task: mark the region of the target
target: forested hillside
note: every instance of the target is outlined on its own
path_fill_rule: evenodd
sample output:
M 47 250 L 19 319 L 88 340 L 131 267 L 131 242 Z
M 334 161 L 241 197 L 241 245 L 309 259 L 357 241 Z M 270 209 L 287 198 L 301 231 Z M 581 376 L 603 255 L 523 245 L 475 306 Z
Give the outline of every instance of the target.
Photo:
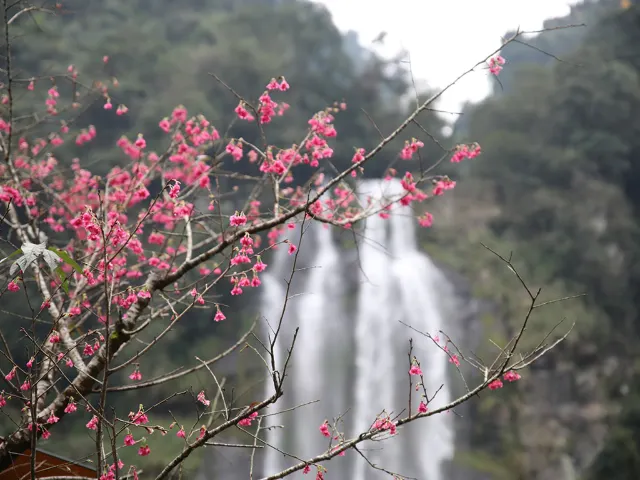
M 585 478 L 635 479 L 639 473 L 640 425 L 637 420 L 640 312 L 640 188 L 640 9 L 636 4 L 624 10 L 617 0 L 579 3 L 568 17 L 548 20 L 544 28 L 576 25 L 541 34 L 523 43 L 511 43 L 502 53 L 509 66 L 494 84 L 492 96 L 478 105 L 468 106 L 456 129 L 458 135 L 478 141 L 483 147 L 483 161 L 470 163 L 459 181 L 466 187 L 455 192 L 453 212 L 446 225 L 429 232 L 427 246 L 437 256 L 475 280 L 479 294 L 503 304 L 500 319 L 517 323 L 523 312 L 512 286 L 490 267 L 491 257 L 483 253 L 475 263 L 459 252 L 481 251 L 480 241 L 506 254 L 512 251 L 527 279 L 557 297 L 586 293 L 586 297 L 565 302 L 550 315 L 539 316 L 536 324 L 550 326 L 564 317 L 577 323 L 568 343 L 548 358 L 550 388 L 556 394 L 557 408 L 539 409 L 546 401 L 536 396 L 536 385 L 531 385 L 512 400 L 511 413 L 498 424 L 511 431 L 493 454 L 503 454 L 508 444 L 525 479 L 545 469 L 530 458 L 557 460 L 564 453 L 574 458 L 579 473 L 585 469 L 601 443 L 606 446 Z M 537 441 L 531 439 L 535 422 L 542 421 L 548 431 L 558 428 L 555 438 Z M 581 421 L 582 411 L 600 412 Z M 580 442 L 591 435 L 591 446 L 580 446 Z M 493 328 L 504 329 L 504 322 L 488 323 Z M 544 420 L 546 411 L 560 427 Z M 527 412 L 532 405 L 537 406 L 527 422 Z M 605 440 L 601 432 L 614 425 Z M 496 425 L 490 421 L 481 436 Z M 452 242 L 459 251 L 451 253 Z M 547 390 L 538 385 L 540 395 Z M 562 408 L 573 411 L 565 415 Z
M 400 65 L 390 65 L 375 57 L 354 58 L 353 37 L 346 43 L 322 6 L 306 2 L 249 0 L 234 2 L 224 0 L 183 2 L 140 0 L 76 1 L 64 2 L 60 13 L 53 17 L 44 13 L 34 14 L 33 22 L 24 22 L 15 53 L 24 77 L 62 73 L 70 63 L 77 69 L 80 81 L 91 82 L 95 77 L 117 80 L 118 87 L 110 90 L 114 111 L 119 104 L 128 107 L 130 112 L 120 118 L 102 109 L 104 102 L 97 102 L 77 122 L 95 125 L 100 134 L 91 154 L 105 161 L 104 168 L 118 161 L 112 145 L 121 134 L 137 129 L 153 140 L 160 138 L 158 123 L 175 105 L 182 104 L 213 119 L 231 136 L 244 138 L 253 143 L 260 143 L 257 128 L 233 121 L 238 100 L 214 75 L 246 99 L 256 99 L 262 92 L 259 88 L 265 77 L 284 75 L 295 88 L 291 92 L 288 115 L 291 120 L 286 130 L 276 123 L 267 127 L 266 133 L 274 144 L 286 144 L 304 135 L 308 115 L 335 102 L 348 100 L 348 109 L 336 119 L 345 139 L 341 145 L 373 145 L 372 139 L 396 126 L 402 112 L 397 100 L 410 86 Z M 425 126 L 432 128 L 439 122 L 432 116 Z M 388 164 L 388 158 L 378 161 L 381 170 Z M 367 174 L 379 176 L 383 173 L 374 169 Z M 350 158 L 351 149 L 338 157 Z M 109 55 L 108 64 L 103 62 L 103 55 Z M 381 94 L 391 101 L 381 101 Z

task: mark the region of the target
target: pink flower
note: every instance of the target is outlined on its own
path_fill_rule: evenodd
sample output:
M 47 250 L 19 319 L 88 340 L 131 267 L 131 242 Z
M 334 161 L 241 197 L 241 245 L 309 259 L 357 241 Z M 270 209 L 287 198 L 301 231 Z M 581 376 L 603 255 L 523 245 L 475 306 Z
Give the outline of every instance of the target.
M 137 293 L 137 297 L 143 299 L 147 299 L 151 298 L 151 294 L 148 290 L 144 289 L 142 290 L 141 290 Z
M 232 142 L 230 142 L 225 149 L 227 153 L 231 154 L 235 161 L 237 161 L 241 160 L 243 153 L 242 145 L 239 141 L 236 145 Z M 249 120 L 249 118 L 246 119 Z
M 179 195 L 180 191 L 180 184 L 181 183 L 174 179 L 174 183 L 171 188 L 169 192 L 169 194 L 170 198 L 175 199 Z
M 182 426 L 179 431 L 176 434 L 177 437 L 182 438 L 186 438 L 186 434 L 184 429 Z
M 130 379 L 134 381 L 138 381 L 142 380 L 142 376 L 140 371 L 136 368 L 129 376 Z
M 242 226 L 246 224 L 247 220 L 245 215 L 242 211 L 241 213 L 236 212 L 235 214 L 230 217 L 230 225 L 233 226 Z
M 257 412 L 253 412 L 253 413 L 248 416 L 248 417 L 238 421 L 238 425 L 241 426 L 251 426 L 252 422 L 252 420 L 256 418 L 258 414 Z
M 418 408 L 418 412 L 421 413 L 426 413 L 428 410 L 428 408 L 426 404 L 422 401 L 421 401 Z
M 243 102 L 240 102 L 238 106 L 235 108 L 235 112 L 238 116 L 240 119 L 247 120 L 252 116 L 250 114 L 246 109 Z
M 425 212 L 426 213 L 422 216 L 418 218 L 418 222 L 421 227 L 426 228 L 431 227 L 433 223 L 433 216 L 431 213 Z
M 241 295 L 243 292 L 242 288 L 239 287 L 241 286 L 235 285 L 230 292 L 232 296 L 234 296 Z
M 149 420 L 146 414 L 141 410 L 140 410 L 136 413 L 130 412 L 129 417 L 130 421 L 137 425 L 142 425 L 146 424 L 150 421 Z
M 503 384 L 501 380 L 500 379 L 496 379 L 494 380 L 488 384 L 488 388 L 491 390 L 496 390 L 503 387 Z
M 419 366 L 415 365 L 412 365 L 409 371 L 409 374 L 413 376 L 421 376 L 423 373 Z
M 324 423 L 320 425 L 319 429 L 323 436 L 328 437 L 332 436 L 331 435 L 329 431 L 329 426 L 327 420 L 326 422 L 326 419 Z
M 214 317 L 214 321 L 217 322 L 218 322 L 222 321 L 226 319 L 226 316 L 221 311 L 218 306 L 216 313 Z
M 504 58 L 498 55 L 489 59 L 489 71 L 493 74 L 497 76 L 499 74 L 503 67 L 502 67 L 506 62 Z
M 477 157 L 481 152 L 481 148 L 479 144 L 476 143 L 471 146 L 474 148 L 470 149 L 468 145 L 458 145 L 454 154 L 451 159 L 451 163 L 458 163 L 467 158 L 471 159 Z
M 135 444 L 135 440 L 133 436 L 134 435 L 128 434 L 124 437 L 124 445 L 127 446 L 131 446 Z
M 20 289 L 19 285 L 14 281 L 12 281 L 8 284 L 7 288 L 9 291 L 14 292 L 19 291 Z
M 150 453 L 150 448 L 148 445 L 144 445 L 139 448 L 138 453 L 139 456 L 148 456 Z
M 277 81 L 275 78 L 272 78 L 268 84 L 266 86 L 267 90 L 275 90 L 279 88 Z
M 198 395 L 197 396 L 197 400 L 201 403 L 206 406 L 208 406 L 210 405 L 210 401 L 207 399 L 206 399 L 204 391 L 200 391 Z
M 521 375 L 516 372 L 512 370 L 507 372 L 503 375 L 504 380 L 509 382 L 513 382 L 518 380 L 521 379 Z
M 166 118 L 159 122 L 159 127 L 166 133 L 168 133 L 169 132 L 171 128 L 171 124 L 167 118 Z
M 71 399 L 69 403 L 67 405 L 64 410 L 65 413 L 69 414 L 75 412 L 77 409 L 77 407 L 73 399 Z
M 294 244 L 290 243 L 289 242 L 288 250 L 288 254 L 290 255 L 294 254 L 297 250 L 297 248 Z
M 263 263 L 259 258 L 258 261 L 254 264 L 253 269 L 257 272 L 259 273 L 262 272 L 266 269 L 267 265 Z
M 358 149 L 357 149 L 352 159 L 352 163 L 358 163 L 365 159 L 365 149 L 361 148 L 360 148 Z
M 410 160 L 413 156 L 414 153 L 418 151 L 418 149 L 423 147 L 424 143 L 414 138 L 411 142 L 405 141 L 405 145 L 400 154 L 400 158 L 404 160 Z
M 374 423 L 372 427 L 373 430 L 377 430 L 381 431 L 388 430 L 391 435 L 395 435 L 397 431 L 396 423 L 391 422 L 389 418 L 378 418 Z
M 138 134 L 138 137 L 134 143 L 137 148 L 142 149 L 146 148 L 147 145 L 145 139 L 144 139 L 142 134 Z
M 55 416 L 55 415 L 52 411 L 49 417 L 48 416 L 47 423 L 50 424 L 54 424 L 58 422 L 59 421 L 59 417 Z
M 86 424 L 86 428 L 93 430 L 97 430 L 98 421 L 100 420 L 98 418 L 95 414 L 90 421 Z

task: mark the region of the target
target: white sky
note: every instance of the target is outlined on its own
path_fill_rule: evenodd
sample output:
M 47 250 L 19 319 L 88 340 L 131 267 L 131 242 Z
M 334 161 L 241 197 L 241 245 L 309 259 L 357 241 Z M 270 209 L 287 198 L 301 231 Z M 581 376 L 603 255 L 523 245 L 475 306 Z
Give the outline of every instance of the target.
M 388 32 L 383 46 L 376 49 L 384 56 L 405 49 L 409 52 L 414 79 L 428 82 L 431 87 L 443 87 L 501 45 L 501 35 L 518 27 L 524 31 L 540 30 L 545 19 L 568 14 L 571 4 L 577 4 L 580 0 L 313 0 L 327 6 L 332 14 L 334 22 L 341 31 L 354 30 L 359 34 L 361 45 L 372 47 L 371 41 L 382 31 Z M 489 73 L 482 69 L 469 75 L 444 95 L 439 108 L 451 111 L 458 111 L 465 100 L 478 101 L 489 93 Z

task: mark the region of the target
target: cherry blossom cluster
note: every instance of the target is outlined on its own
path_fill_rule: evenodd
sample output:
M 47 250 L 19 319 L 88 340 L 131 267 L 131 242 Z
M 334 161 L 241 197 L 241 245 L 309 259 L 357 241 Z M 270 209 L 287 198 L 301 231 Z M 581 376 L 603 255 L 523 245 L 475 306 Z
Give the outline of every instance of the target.
M 119 138 L 116 144 L 122 160 L 101 178 L 83 165 L 84 151 L 100 134 L 94 125 L 79 125 L 63 117 L 62 92 L 54 82 L 43 93 L 34 88 L 41 80 L 31 79 L 26 88 L 52 122 L 58 122 L 54 130 L 43 136 L 22 132 L 11 155 L 0 167 L 0 202 L 12 227 L 24 241 L 35 242 L 41 233 L 73 262 L 60 257 L 59 276 L 51 275 L 38 284 L 42 297 L 38 316 L 50 315 L 55 324 L 42 343 L 46 356 L 37 351 L 24 367 L 16 365 L 4 378 L 18 391 L 30 392 L 37 365 L 50 360 L 59 371 L 76 372 L 97 355 L 103 355 L 115 323 L 127 320 L 132 311 L 144 308 L 157 298 L 149 278 L 172 278 L 172 295 L 187 307 L 208 308 L 215 323 L 228 318 L 212 293 L 227 281 L 230 295 L 237 296 L 262 285 L 261 275 L 269 266 L 261 260 L 266 250 L 285 245 L 289 256 L 297 253 L 297 246 L 285 238 L 286 231 L 295 228 L 296 217 L 278 216 L 297 207 L 306 217 L 348 229 L 371 214 L 387 220 L 394 205 L 414 206 L 454 188 L 457 183 L 444 175 L 425 180 L 419 173 L 388 168 L 385 177 L 389 182 L 398 176 L 403 192 L 382 206 L 362 205 L 351 182 L 364 172 L 365 163 L 373 156 L 364 147 L 355 147 L 350 166 L 334 181 L 324 173 L 335 154 L 336 130 L 334 118 L 348 107 L 343 101 L 314 114 L 308 121 L 308 133 L 302 142 L 281 147 L 271 145 L 262 150 L 242 138 L 224 138 L 205 116 L 191 113 L 181 104 L 156 125 L 170 146 L 162 151 L 142 133 Z M 220 192 L 216 181 L 221 158 L 227 157 L 255 166 L 255 174 L 278 186 L 276 208 L 257 197 L 248 198 L 241 209 L 229 213 L 219 199 L 230 192 Z M 268 124 L 285 115 L 290 106 L 278 98 L 292 88 L 284 77 L 271 79 L 255 103 L 243 98 L 234 110 L 240 120 Z M 143 428 L 149 435 L 158 430 L 166 434 L 164 427 L 152 427 L 142 405 L 128 416 L 124 446 L 136 446 L 141 457 L 152 452 L 144 436 L 136 441 L 136 428 Z M 27 428 L 34 429 L 46 440 L 51 436 L 49 428 L 77 410 L 75 398 L 64 398 L 64 409 L 30 421 Z M 114 110 L 116 79 L 110 83 L 95 82 L 107 112 Z M 450 161 L 454 163 L 480 155 L 479 144 L 457 146 Z M 20 271 L 10 276 L 0 294 L 20 292 L 27 273 Z M 397 153 L 401 160 L 411 160 L 425 144 L 414 137 Z M 395 435 L 397 426 L 387 415 L 375 419 L 371 429 Z M 87 403 L 87 429 L 96 431 L 101 424 L 100 414 Z M 314 171 L 307 188 L 296 183 L 298 167 L 305 165 Z M 14 130 L 11 118 L 0 118 L 0 135 L 7 139 Z M 125 465 L 117 459 L 99 478 L 109 480 Z M 129 380 L 139 382 L 143 379 L 140 363 L 130 363 Z M 241 418 L 236 424 L 247 429 L 258 416 L 257 410 Z M 78 157 L 61 160 L 61 146 L 70 143 Z M 422 227 L 431 227 L 434 217 L 423 210 L 417 220 Z M 79 74 L 75 66 L 68 66 L 67 79 L 76 83 Z M 125 104 L 117 104 L 115 116 L 125 116 L 130 110 Z M 175 435 L 188 442 L 191 436 L 181 425 Z M 203 390 L 195 399 L 207 408 L 210 404 Z M 77 110 L 81 100 L 75 93 L 70 103 L 70 111 Z M 416 361 L 408 373 L 421 376 L 423 372 Z M 324 436 L 332 437 L 327 421 L 319 429 Z M 31 407 L 28 401 L 13 396 L 23 410 Z M 518 380 L 519 374 L 509 371 L 503 378 L 508 381 Z M 183 275 L 187 270 L 199 273 L 196 282 Z M 182 314 L 172 310 L 166 314 L 175 322 Z M 4 391 L 0 395 L 0 409 L 10 398 Z M 196 442 L 207 434 L 207 426 L 201 426 Z M 317 466 L 317 479 L 324 479 L 325 468 Z M 428 412 L 426 398 L 418 407 L 420 413 Z M 459 366 L 458 356 L 449 353 L 451 362 Z M 11 100 L 5 94 L 0 101 L 5 105 Z M 66 172 L 58 168 L 62 164 L 71 166 Z M 215 245 L 225 245 L 212 255 Z M 44 263 L 35 265 L 43 272 Z
M 503 65 L 507 62 L 505 60 L 502 56 L 498 55 L 497 56 L 491 57 L 488 62 L 489 68 L 490 73 L 497 76 L 501 71 L 503 69 Z

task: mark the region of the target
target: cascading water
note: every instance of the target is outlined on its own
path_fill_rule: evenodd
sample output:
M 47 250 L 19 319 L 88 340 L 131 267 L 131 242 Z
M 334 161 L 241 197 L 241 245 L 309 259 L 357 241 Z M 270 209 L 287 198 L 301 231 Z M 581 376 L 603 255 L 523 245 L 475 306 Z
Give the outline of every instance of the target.
M 268 330 L 268 340 L 272 339 L 278 326 L 278 322 L 283 314 L 283 302 L 287 293 L 286 287 L 281 280 L 286 273 L 287 260 L 285 249 L 281 248 L 276 251 L 272 263 L 263 276 L 263 290 L 261 311 L 266 319 L 266 330 Z M 267 417 L 265 421 L 265 427 L 271 427 L 268 431 L 268 439 L 271 444 L 279 446 L 282 442 L 282 433 L 275 425 L 275 418 Z M 280 469 L 280 462 L 273 449 L 264 458 L 264 472 L 274 472 Z M 282 340 L 275 342 L 274 349 L 276 368 L 280 368 L 283 357 Z M 266 379 L 265 397 L 272 396 L 274 389 L 271 377 Z M 290 311 L 284 310 L 283 322 L 291 319 Z
M 387 221 L 377 215 L 368 218 L 360 250 L 361 278 L 356 315 L 356 330 L 355 362 L 356 366 L 354 415 L 356 432 L 367 431 L 380 413 L 385 409 L 388 414 L 394 406 L 395 395 L 394 380 L 399 374 L 406 379 L 402 368 L 395 368 L 406 362 L 405 355 L 397 359 L 398 352 L 392 346 L 394 330 L 398 330 L 396 322 L 398 304 L 392 273 L 392 259 L 385 247 L 388 243 L 387 236 Z M 386 441 L 384 447 L 367 452 L 367 456 L 372 463 L 387 468 L 383 461 L 386 456 L 396 457 L 397 442 Z M 363 460 L 355 463 L 354 480 L 366 479 L 367 470 L 371 468 Z
M 330 231 L 318 223 L 310 227 L 313 258 L 309 263 L 310 268 L 298 280 L 304 287 L 300 295 L 290 302 L 277 355 L 280 367 L 294 328 L 300 328 L 283 399 L 270 409 L 270 414 L 316 400 L 320 403 L 300 407 L 276 417 L 268 417 L 271 426 L 281 425 L 286 428 L 269 428 L 266 441 L 302 459 L 324 453 L 329 443 L 318 431 L 319 424 L 345 414 L 339 426 L 347 438 L 368 429 L 383 411 L 393 416 L 407 413 L 408 396 L 412 395 L 412 411 L 416 412 L 421 393 L 408 388 L 409 338 L 414 337 L 414 354 L 421 362 L 427 392 L 430 398 L 438 392 L 428 408 L 433 409 L 450 402 L 447 373 L 448 358 L 429 340 L 416 334 L 399 321 L 434 335 L 441 329 L 448 330 L 442 319 L 438 296 L 444 293 L 446 280 L 428 257 L 419 251 L 416 244 L 414 221 L 410 208 L 395 205 L 388 221 L 375 214 L 368 218 L 358 250 L 358 261 L 349 267 L 359 271 L 357 300 L 350 306 L 344 257 Z M 442 480 L 441 464 L 453 456 L 454 443 L 451 414 L 439 414 L 400 428 L 396 437 L 364 444 L 359 448 L 371 463 L 402 475 L 425 480 Z M 349 451 L 345 457 L 333 459 L 328 465 L 328 478 L 362 480 L 389 478 L 387 474 L 373 468 L 355 452 Z M 280 254 L 272 260 L 272 278 L 265 278 L 265 284 L 271 284 L 265 292 L 262 311 L 272 324 L 279 318 L 285 293 L 283 266 L 287 256 Z M 397 181 L 366 181 L 361 186 L 361 193 L 369 197 L 375 206 L 402 193 L 402 188 Z M 295 462 L 273 449 L 266 448 L 264 463 L 265 477 Z M 271 395 L 273 387 L 269 382 L 267 392 Z
M 305 262 L 304 253 L 296 266 L 297 271 L 293 284 L 303 284 L 303 291 L 289 290 L 290 299 L 282 337 L 278 343 L 279 369 L 284 361 L 283 353 L 290 346 L 295 327 L 300 327 L 285 385 L 286 395 L 272 408 L 273 412 L 291 409 L 284 417 L 270 417 L 270 425 L 282 423 L 286 419 L 287 433 L 277 426 L 268 430 L 268 443 L 280 445 L 284 451 L 295 450 L 297 456 L 313 456 L 325 449 L 327 444 L 316 428 L 327 418 L 331 418 L 347 405 L 348 384 L 344 366 L 348 359 L 348 346 L 344 328 L 344 310 L 340 305 L 343 281 L 340 253 L 327 225 L 307 223 L 303 226 L 305 234 L 301 251 L 313 250 L 311 262 Z M 275 323 L 281 314 L 283 302 L 286 294 L 286 285 L 281 279 L 289 276 L 292 268 L 290 258 L 287 267 L 282 268 L 285 258 L 279 252 L 275 262 L 279 278 L 271 277 L 264 279 L 272 284 L 269 290 L 265 290 L 265 315 Z M 287 463 L 283 456 L 274 450 L 269 450 L 266 455 L 265 472 L 274 472 L 285 467 Z M 269 383 L 266 390 L 269 395 L 273 392 L 273 386 Z M 307 406 L 300 405 L 319 399 L 323 400 Z M 290 235 L 290 240 L 295 241 L 300 235 Z M 309 425 L 317 425 L 310 435 Z M 311 248 L 304 247 L 311 241 Z M 308 263 L 307 268 L 302 267 L 303 263 Z
M 326 448 L 327 442 L 320 434 L 310 435 L 308 424 L 319 426 L 326 418 L 332 418 L 345 408 L 347 400 L 344 382 L 346 378 L 344 366 L 344 359 L 339 357 L 346 355 L 342 343 L 345 336 L 343 331 L 344 311 L 340 306 L 342 275 L 339 251 L 332 238 L 331 231 L 327 225 L 315 224 L 316 256 L 310 269 L 306 288 L 297 305 L 297 314 L 300 324 L 294 374 L 297 383 L 292 387 L 298 399 L 297 405 L 313 399 L 322 399 L 321 404 L 302 408 L 298 411 L 295 425 L 296 441 L 302 455 L 306 457 L 315 455 Z
M 417 250 L 415 243 L 413 228 L 415 220 L 407 215 L 397 215 L 391 218 L 392 232 L 392 249 L 397 259 L 393 269 L 400 288 L 403 321 L 423 332 L 428 332 L 436 335 L 439 330 L 447 328 L 438 309 L 439 303 L 437 297 L 439 293 L 438 283 L 444 281 L 443 276 L 428 257 Z M 430 417 L 424 426 L 417 424 L 411 426 L 414 443 L 415 458 L 418 462 L 425 478 L 436 480 L 442 479 L 440 462 L 452 458 L 454 451 L 452 421 L 448 412 Z M 423 369 L 426 390 L 429 396 L 436 396 L 429 405 L 431 409 L 442 407 L 451 401 L 447 378 L 448 360 L 440 349 L 426 339 L 421 339 L 423 348 L 417 350 Z M 415 397 L 413 405 L 417 405 Z

